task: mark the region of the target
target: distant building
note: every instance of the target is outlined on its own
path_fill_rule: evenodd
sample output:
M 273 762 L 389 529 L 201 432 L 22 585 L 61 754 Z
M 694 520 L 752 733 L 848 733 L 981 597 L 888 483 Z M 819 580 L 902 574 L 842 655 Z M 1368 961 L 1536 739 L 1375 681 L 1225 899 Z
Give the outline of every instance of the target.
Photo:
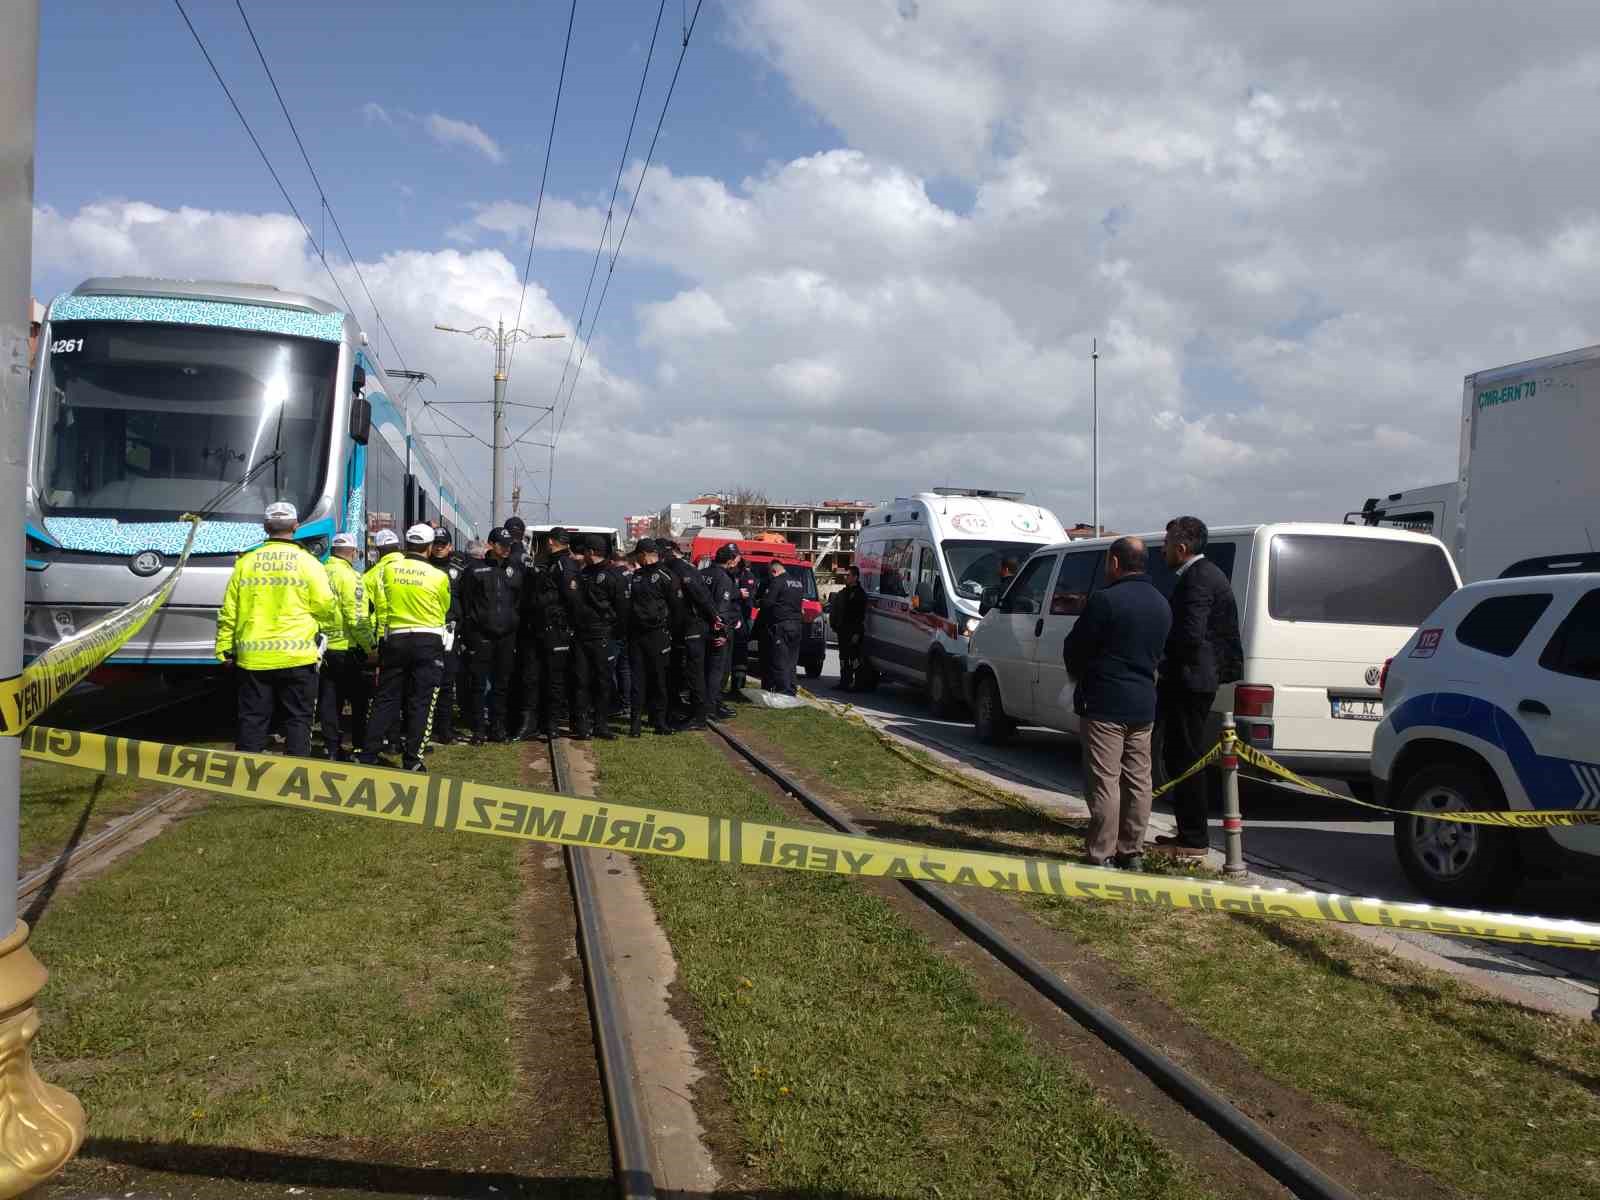
M 652 532 L 657 518 L 656 514 L 626 515 L 623 520 L 623 541 L 630 546 L 641 538 L 653 536 Z
M 841 572 L 853 563 L 856 541 L 863 516 L 875 505 L 870 501 L 830 500 L 813 503 L 779 502 L 735 502 L 719 496 L 704 496 L 686 503 L 674 504 L 661 512 L 662 519 L 670 522 L 675 537 L 698 525 L 737 529 L 747 540 L 781 540 L 791 543 L 819 571 Z

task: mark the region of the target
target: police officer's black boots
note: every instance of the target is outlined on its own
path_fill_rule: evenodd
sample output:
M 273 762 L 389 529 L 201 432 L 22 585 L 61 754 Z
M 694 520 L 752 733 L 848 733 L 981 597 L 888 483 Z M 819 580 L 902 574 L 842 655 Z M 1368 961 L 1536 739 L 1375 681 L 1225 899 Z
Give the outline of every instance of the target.
M 637 738 L 641 737 L 642 731 L 642 724 L 640 715 L 635 713 L 631 716 L 628 734 L 629 738 Z

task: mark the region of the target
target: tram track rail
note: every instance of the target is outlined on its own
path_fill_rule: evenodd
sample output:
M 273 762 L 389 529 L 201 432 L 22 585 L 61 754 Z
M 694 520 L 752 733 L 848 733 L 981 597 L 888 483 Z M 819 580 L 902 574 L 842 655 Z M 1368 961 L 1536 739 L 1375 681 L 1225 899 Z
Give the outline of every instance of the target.
M 599 852 L 580 847 L 562 846 L 576 914 L 578 952 L 583 965 L 597 1060 L 605 1101 L 618 1194 L 624 1200 L 655 1200 L 657 1195 L 654 1157 L 626 1029 L 620 982 L 610 967 L 607 933 L 597 899 L 599 873 L 595 864 Z M 551 739 L 549 745 L 555 792 L 575 796 L 566 744 L 562 739 Z
M 132 839 L 144 828 L 181 806 L 187 793 L 185 788 L 175 787 L 166 790 L 145 804 L 124 815 L 114 818 L 103 828 L 83 840 L 70 843 L 50 861 L 34 869 L 19 880 L 17 894 L 19 902 L 28 900 L 47 888 L 54 888 L 81 875 L 87 865 L 99 862 L 109 853 Z M 208 698 L 220 689 L 220 684 L 211 684 L 129 713 L 122 713 L 86 727 L 85 732 L 107 733 Z
M 1145 1076 L 1186 1111 L 1276 1181 L 1302 1200 L 1357 1200 L 1357 1196 L 1240 1109 L 1217 1090 L 1152 1044 L 1088 995 L 1070 985 L 1052 969 L 953 896 L 947 888 L 917 880 L 901 879 L 900 883 L 918 902 L 954 927 L 1060 1011 L 1066 1014 Z M 867 832 L 835 805 L 818 796 L 717 721 L 710 722 L 710 727 L 733 751 L 826 824 L 843 833 L 866 837 Z

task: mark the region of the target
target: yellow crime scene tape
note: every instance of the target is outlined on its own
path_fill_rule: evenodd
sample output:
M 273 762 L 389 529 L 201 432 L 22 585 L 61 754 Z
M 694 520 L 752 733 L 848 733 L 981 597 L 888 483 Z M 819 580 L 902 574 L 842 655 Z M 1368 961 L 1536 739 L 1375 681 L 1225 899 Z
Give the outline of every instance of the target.
M 1255 748 L 1235 738 L 1234 751 L 1241 761 L 1306 791 L 1393 815 L 1407 816 L 1453 823 L 1482 825 L 1518 829 L 1536 829 L 1590 825 L 1600 825 L 1600 812 L 1584 810 L 1430 811 L 1416 811 L 1391 807 L 1330 790 L 1302 777 Z M 1212 753 L 1225 753 L 1220 744 Z
M 61 697 L 136 635 L 170 597 L 189 558 L 202 518 L 185 515 L 191 527 L 178 561 L 166 579 L 144 595 L 48 648 L 25 667 L 21 674 L 0 682 L 0 736 L 17 736 Z
M 900 878 L 1070 898 L 1152 904 L 1172 908 L 1356 924 L 1512 942 L 1600 950 L 1600 924 L 1439 908 L 1426 905 L 1132 873 L 1053 859 L 929 847 L 889 840 L 618 804 L 370 766 L 186 747 L 34 726 L 21 737 L 24 758 L 323 813 L 339 813 L 446 831 L 707 861 L 880 878 Z

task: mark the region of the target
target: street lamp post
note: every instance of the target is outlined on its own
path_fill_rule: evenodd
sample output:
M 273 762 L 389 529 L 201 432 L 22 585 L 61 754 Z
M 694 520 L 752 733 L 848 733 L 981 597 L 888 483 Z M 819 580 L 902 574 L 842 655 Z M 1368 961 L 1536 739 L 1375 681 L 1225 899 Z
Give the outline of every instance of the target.
M 3 1126 L 0 1130 L 0 1200 L 21 1195 L 42 1185 L 70 1159 L 84 1139 L 84 1110 L 72 1095 L 39 1079 L 32 1066 L 30 1047 L 40 1022 L 33 1002 L 48 976 L 27 946 L 28 926 L 17 917 L 17 892 L 20 803 L 20 738 L 0 737 L 0 1093 L 5 1097 Z M 26 484 L 26 415 L 28 408 L 28 299 L 30 294 L 34 145 L 39 33 L 39 0 L 5 0 L 0 5 L 0 24 L 7 35 L 0 39 L 0 494 L 12 499 L 0 505 L 0 544 L 21 547 L 24 535 L 22 510 Z M 0 678 L 12 679 L 21 673 L 24 602 L 23 564 L 19 553 L 4 558 L 0 598 Z
M 565 333 L 533 334 L 516 327 L 507 331 L 501 319 L 494 329 L 484 326 L 462 329 L 440 324 L 434 326 L 435 330 L 464 334 L 492 344 L 495 349 L 495 366 L 493 396 L 493 432 L 490 524 L 496 523 L 502 510 L 501 484 L 504 477 L 504 452 L 506 448 L 505 420 L 508 349 L 519 341 L 564 339 Z

